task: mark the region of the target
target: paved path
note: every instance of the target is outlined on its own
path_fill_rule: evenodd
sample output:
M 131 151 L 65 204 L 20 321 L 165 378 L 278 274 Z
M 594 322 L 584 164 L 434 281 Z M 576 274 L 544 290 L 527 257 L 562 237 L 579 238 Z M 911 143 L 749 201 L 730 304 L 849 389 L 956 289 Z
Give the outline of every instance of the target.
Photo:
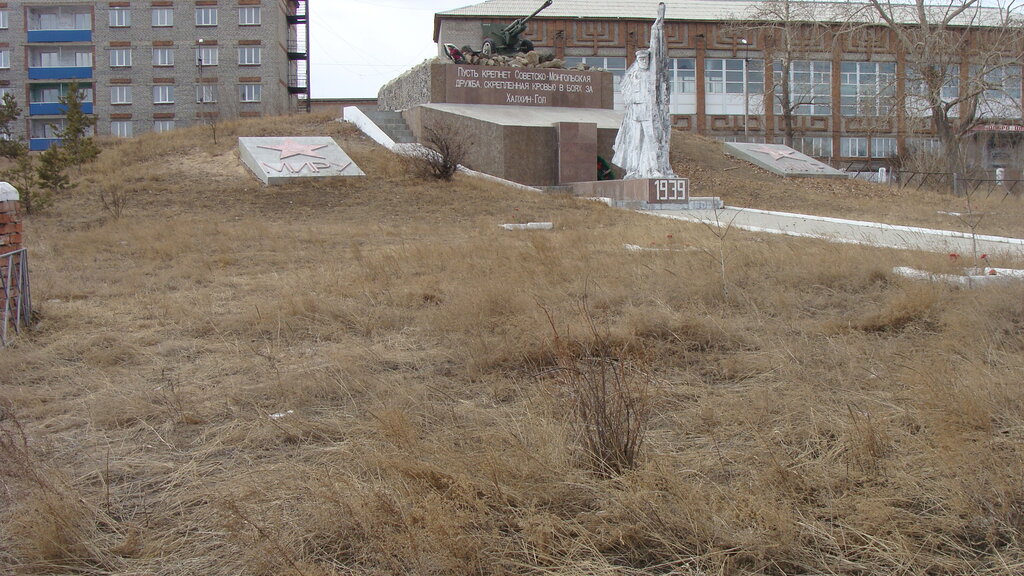
M 750 209 L 726 208 L 717 211 L 705 210 L 663 210 L 641 211 L 646 214 L 681 220 L 714 224 L 718 220 L 722 225 L 744 230 L 824 239 L 833 242 L 851 243 L 893 248 L 939 252 L 955 252 L 965 256 L 972 253 L 972 237 L 962 232 L 911 227 L 825 217 Z M 976 237 L 978 253 L 1001 254 L 1024 257 L 1024 239 L 982 235 Z

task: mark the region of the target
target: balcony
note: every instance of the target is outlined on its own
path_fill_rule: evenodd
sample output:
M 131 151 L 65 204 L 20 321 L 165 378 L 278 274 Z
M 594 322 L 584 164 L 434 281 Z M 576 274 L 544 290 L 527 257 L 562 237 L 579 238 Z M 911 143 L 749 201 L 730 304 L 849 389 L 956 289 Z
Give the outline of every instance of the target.
M 29 43 L 91 42 L 92 42 L 92 14 L 89 8 L 81 6 L 34 6 L 28 8 L 26 16 L 27 20 L 27 38 Z
M 31 138 L 29 141 L 29 147 L 31 151 L 45 151 L 55 144 L 60 145 L 61 140 L 57 138 Z
M 28 78 L 32 80 L 92 79 L 93 74 L 93 67 L 71 66 L 61 66 L 59 67 L 30 67 L 28 70 Z
M 63 29 L 61 30 L 30 30 L 27 34 L 29 43 L 47 43 L 70 42 L 92 42 L 92 30 L 85 30 Z
M 41 103 L 30 103 L 29 108 L 29 112 L 30 116 L 52 115 L 62 115 L 66 113 L 66 106 L 57 102 L 45 102 Z M 86 114 L 93 114 L 93 102 L 84 102 L 81 104 L 82 112 Z

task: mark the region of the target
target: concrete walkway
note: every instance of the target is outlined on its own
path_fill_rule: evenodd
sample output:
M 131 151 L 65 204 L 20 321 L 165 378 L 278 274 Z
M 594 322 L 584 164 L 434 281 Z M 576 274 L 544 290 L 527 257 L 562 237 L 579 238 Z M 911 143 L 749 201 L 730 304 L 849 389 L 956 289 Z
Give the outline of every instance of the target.
M 832 242 L 850 243 L 892 248 L 950 253 L 955 252 L 962 255 L 971 255 L 973 250 L 971 235 L 962 232 L 931 229 L 843 219 L 751 209 L 727 208 L 716 211 L 706 210 L 664 210 L 640 211 L 646 214 L 687 221 L 728 226 L 743 230 L 822 239 Z M 994 236 L 978 235 L 976 239 L 978 254 L 984 253 L 1024 258 L 1024 239 Z

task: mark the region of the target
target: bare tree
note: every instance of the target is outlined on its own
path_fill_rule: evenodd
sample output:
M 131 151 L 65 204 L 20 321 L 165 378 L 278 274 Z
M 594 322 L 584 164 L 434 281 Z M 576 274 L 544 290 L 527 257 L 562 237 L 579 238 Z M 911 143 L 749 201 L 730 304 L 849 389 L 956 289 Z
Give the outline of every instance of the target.
M 814 2 L 803 2 L 795 0 L 765 0 L 755 6 L 745 17 L 732 27 L 731 34 L 753 42 L 755 46 L 761 46 L 772 71 L 770 82 L 766 82 L 765 107 L 773 105 L 777 115 L 781 115 L 784 143 L 792 148 L 797 132 L 797 116 L 809 114 L 828 115 L 831 104 L 830 80 L 832 44 L 840 33 L 836 26 L 831 25 L 821 12 L 821 4 Z
M 866 11 L 860 18 L 876 17 L 879 23 L 891 32 L 895 50 L 903 53 L 905 58 L 906 96 L 905 109 L 910 118 L 928 118 L 936 136 L 942 144 L 946 172 L 963 175 L 967 167 L 965 145 L 972 131 L 987 118 L 1020 117 L 1020 60 L 1022 53 L 1022 24 L 1016 0 L 1004 0 L 984 3 L 980 0 L 955 0 L 938 4 L 924 0 L 897 2 L 882 0 L 867 0 Z

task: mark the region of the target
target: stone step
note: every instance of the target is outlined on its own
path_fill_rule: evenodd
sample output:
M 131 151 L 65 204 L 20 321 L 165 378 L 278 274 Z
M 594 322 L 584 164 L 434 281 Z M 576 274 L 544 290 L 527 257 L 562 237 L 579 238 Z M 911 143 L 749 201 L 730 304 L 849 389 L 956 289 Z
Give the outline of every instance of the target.
M 374 123 L 378 127 L 383 131 L 397 143 L 414 143 L 416 140 L 411 130 L 410 130 L 401 113 L 392 111 L 368 110 L 363 111 Z

